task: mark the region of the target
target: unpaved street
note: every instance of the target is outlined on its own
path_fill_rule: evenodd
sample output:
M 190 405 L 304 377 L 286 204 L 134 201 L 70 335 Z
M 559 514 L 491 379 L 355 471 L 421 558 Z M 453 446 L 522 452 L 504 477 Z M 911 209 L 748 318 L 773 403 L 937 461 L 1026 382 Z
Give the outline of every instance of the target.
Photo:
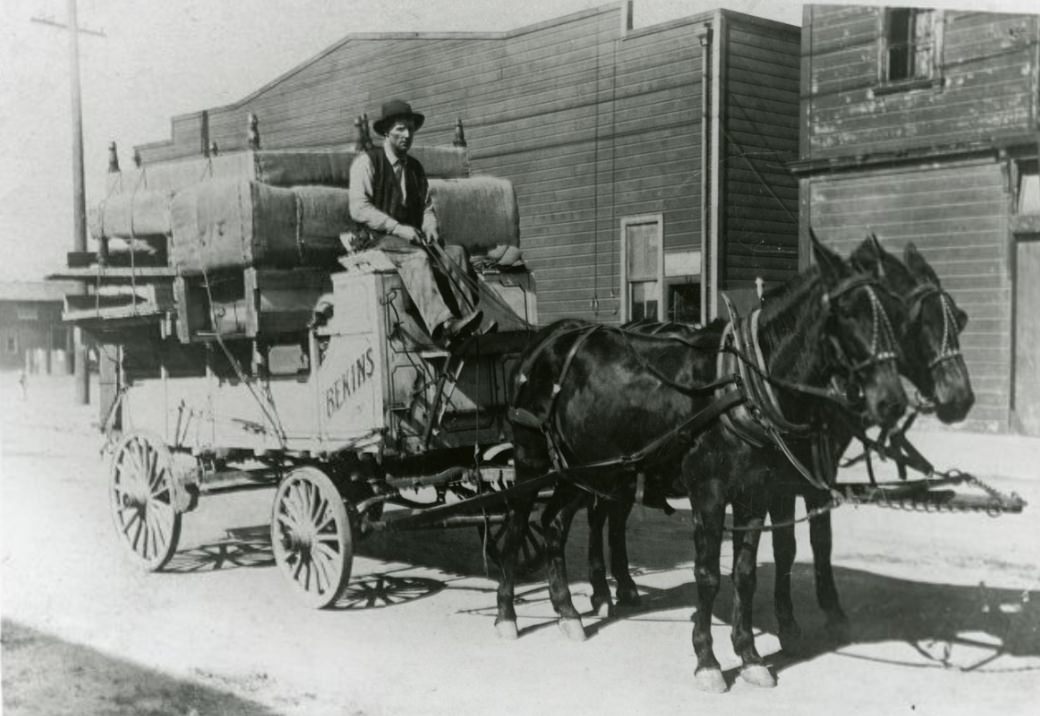
M 973 453 L 956 434 L 927 442 L 937 463 L 951 458 L 967 469 L 1011 475 L 993 484 L 1029 499 L 1025 514 L 992 519 L 978 514 L 933 515 L 846 506 L 835 514 L 837 581 L 853 626 L 852 643 L 840 647 L 826 642 L 814 596 L 807 530 L 799 526 L 799 557 L 794 576 L 796 605 L 809 650 L 798 660 L 779 654 L 771 603 L 773 571 L 769 539 L 762 540 L 756 618 L 759 648 L 779 674 L 778 688 L 764 691 L 735 680 L 728 695 L 707 695 L 694 690 L 690 616 L 695 598 L 688 512 L 634 514 L 629 549 L 645 605 L 612 620 L 586 619 L 590 638 L 583 644 L 568 643 L 555 627 L 542 581 L 519 587 L 520 641 L 497 641 L 493 628 L 495 580 L 486 577 L 474 529 L 374 537 L 360 546 L 349 596 L 335 609 L 315 612 L 298 605 L 274 566 L 266 536 L 270 490 L 211 498 L 186 517 L 181 550 L 165 574 L 143 574 L 125 561 L 114 536 L 105 493 L 105 467 L 97 455 L 101 440 L 93 431 L 94 408 L 72 407 L 70 382 L 38 379 L 22 402 L 13 374 L 2 374 L 2 614 L 4 618 L 4 713 L 15 714 L 87 713 L 476 714 L 677 713 L 864 714 L 1034 714 L 1040 690 L 1040 452 L 1033 443 L 991 443 L 988 454 Z M 583 516 L 579 516 L 570 546 L 571 581 L 578 605 L 588 607 Z M 729 584 L 717 602 L 715 649 L 732 679 L 737 663 L 729 646 Z

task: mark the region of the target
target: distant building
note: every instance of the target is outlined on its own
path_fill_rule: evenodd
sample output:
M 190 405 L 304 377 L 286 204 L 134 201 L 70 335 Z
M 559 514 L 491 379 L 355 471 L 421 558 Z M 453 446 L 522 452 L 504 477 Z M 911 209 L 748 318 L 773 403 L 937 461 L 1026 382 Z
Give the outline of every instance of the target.
M 801 160 L 793 166 L 801 181 L 801 239 L 807 246 L 809 229 L 846 253 L 872 230 L 890 250 L 912 241 L 934 267 L 944 286 L 971 318 L 960 340 L 977 399 L 967 423 L 970 428 L 1040 435 L 1040 183 L 1037 152 L 1040 123 L 1040 16 L 898 7 L 806 6 L 803 23 Z
M 63 373 L 71 371 L 72 331 L 62 322 L 63 296 L 76 290 L 74 285 L 50 281 L 17 281 L 13 282 L 0 282 L 0 369 L 25 369 L 31 373 Z

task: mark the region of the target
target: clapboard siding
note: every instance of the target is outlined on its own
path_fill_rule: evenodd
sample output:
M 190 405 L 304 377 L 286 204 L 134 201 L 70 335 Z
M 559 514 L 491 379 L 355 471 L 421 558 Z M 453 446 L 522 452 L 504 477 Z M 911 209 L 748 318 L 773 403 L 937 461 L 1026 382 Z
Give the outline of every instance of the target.
M 799 129 L 798 105 L 794 99 L 799 93 L 800 69 L 799 61 L 800 31 L 793 27 L 776 27 L 742 22 L 734 18 L 725 24 L 724 111 L 721 154 L 726 158 L 723 167 L 723 201 L 721 267 L 721 288 L 728 289 L 750 286 L 758 276 L 770 283 L 782 282 L 797 270 L 798 184 L 785 165 L 798 157 Z
M 734 232 L 731 266 L 741 281 L 758 274 L 779 282 L 795 264 L 796 233 L 762 182 L 792 210 L 797 206 L 797 188 L 783 164 L 797 157 L 800 52 L 798 29 L 722 11 L 627 33 L 622 26 L 621 6 L 606 6 L 513 32 L 491 34 L 352 36 L 238 102 L 206 111 L 209 138 L 225 152 L 246 148 L 246 114 L 258 115 L 263 148 L 347 146 L 355 142 L 354 118 L 365 112 L 373 118 L 386 97 L 404 97 L 428 117 L 419 139 L 422 144 L 450 144 L 456 117 L 465 123 L 472 172 L 510 178 L 517 191 L 525 260 L 538 277 L 539 315 L 544 323 L 567 315 L 616 321 L 620 286 L 620 221 L 627 216 L 662 214 L 666 249 L 702 248 L 703 52 L 699 38 L 705 24 L 726 17 L 726 32 L 713 40 L 723 43 L 728 70 L 719 93 L 726 101 L 728 143 L 719 148 L 729 182 L 720 195 L 720 212 Z M 171 141 L 139 146 L 145 163 L 198 155 L 203 142 L 203 113 L 174 117 Z
M 803 159 L 821 159 L 859 153 L 889 153 L 923 145 L 953 145 L 969 142 L 983 142 L 994 136 L 1035 132 L 1037 105 L 1036 72 L 1037 17 L 1028 15 L 1002 15 L 943 11 L 942 53 L 938 63 L 941 80 L 937 86 L 892 92 L 879 92 L 879 42 L 882 29 L 882 9 L 877 7 L 845 8 L 814 6 L 807 10 L 809 47 L 803 49 L 809 83 L 807 89 L 807 140 L 801 148 Z
M 970 319 L 961 341 L 978 402 L 969 417 L 970 425 L 991 430 L 1000 429 L 1006 423 L 1010 386 L 1010 283 L 1006 215 L 1008 203 L 1006 180 L 999 164 L 987 161 L 943 166 L 923 166 L 893 170 L 860 171 L 856 175 L 819 177 L 809 180 L 810 223 L 820 238 L 847 256 L 870 231 L 876 232 L 884 247 L 899 254 L 908 242 L 913 242 L 942 279 L 943 284 Z

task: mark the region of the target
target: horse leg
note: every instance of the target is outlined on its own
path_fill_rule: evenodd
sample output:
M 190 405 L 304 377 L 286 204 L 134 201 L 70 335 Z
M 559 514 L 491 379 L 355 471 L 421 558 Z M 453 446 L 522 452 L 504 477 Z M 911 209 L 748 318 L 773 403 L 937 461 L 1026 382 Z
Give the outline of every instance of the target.
M 607 521 L 609 508 L 607 504 L 599 498 L 593 498 L 588 509 L 589 530 L 588 557 L 589 578 L 592 589 L 591 601 L 593 610 L 598 616 L 609 617 L 614 609 L 611 594 L 606 575 L 606 563 L 604 557 L 603 531 Z
M 818 603 L 826 616 L 826 628 L 832 639 L 840 643 L 847 643 L 850 639 L 848 618 L 841 606 L 834 578 L 831 558 L 832 546 L 832 536 L 831 517 L 829 512 L 823 512 L 810 519 L 810 541 L 813 553 L 815 582 Z M 825 506 L 830 497 L 825 494 L 812 493 L 805 496 L 806 509 L 810 510 Z
M 626 540 L 627 522 L 634 503 L 634 485 L 631 485 L 631 491 L 626 484 L 626 489 L 613 501 L 609 505 L 608 537 L 610 546 L 611 564 L 611 572 L 617 584 L 617 600 L 619 605 L 630 606 L 638 606 L 640 602 L 638 589 L 630 574 Z
M 782 650 L 789 653 L 796 653 L 800 646 L 801 630 L 795 618 L 791 593 L 791 571 L 796 557 L 796 539 L 793 525 L 777 526 L 791 521 L 794 516 L 795 498 L 793 494 L 785 491 L 779 491 L 770 499 L 769 513 L 773 527 L 772 540 L 775 568 L 774 593 L 774 607 L 779 629 L 779 638 Z
M 712 623 L 713 608 L 721 580 L 719 564 L 725 516 L 725 500 L 722 482 L 716 478 L 706 477 L 696 483 L 690 491 L 691 508 L 694 523 L 695 575 L 698 600 L 692 636 L 692 640 L 697 662 L 695 673 L 695 685 L 703 691 L 722 693 L 728 689 L 720 665 L 713 652 Z
M 514 602 L 515 575 L 518 552 L 522 537 L 526 529 L 533 504 L 533 497 L 522 497 L 509 504 L 506 520 L 506 528 L 500 555 L 500 569 L 501 573 L 497 594 L 497 614 L 495 622 L 496 631 L 501 638 L 512 640 L 518 639 L 518 632 Z
M 566 541 L 573 516 L 587 501 L 587 494 L 564 482 L 559 482 L 543 512 L 542 519 L 546 540 L 546 557 L 550 599 L 554 609 L 560 618 L 559 623 L 561 630 L 572 640 L 581 641 L 586 638 L 580 615 L 574 606 L 567 578 L 565 552 Z
M 733 570 L 732 577 L 734 584 L 732 627 L 732 642 L 736 653 L 742 660 L 741 678 L 755 686 L 770 687 L 777 685 L 775 678 L 765 665 L 755 647 L 752 618 L 753 599 L 756 587 L 756 568 L 757 550 L 767 506 L 766 502 L 758 496 L 744 492 L 739 499 L 732 501 L 734 530 L 733 537 Z
M 502 543 L 500 557 L 500 578 L 497 593 L 497 613 L 495 621 L 496 630 L 500 637 L 507 639 L 516 639 L 518 635 L 514 605 L 514 592 L 518 553 L 527 530 L 529 517 L 536 495 L 518 496 L 506 504 L 505 532 Z M 518 482 L 536 478 L 548 471 L 551 465 L 543 436 L 538 432 L 517 425 L 514 430 L 516 477 Z

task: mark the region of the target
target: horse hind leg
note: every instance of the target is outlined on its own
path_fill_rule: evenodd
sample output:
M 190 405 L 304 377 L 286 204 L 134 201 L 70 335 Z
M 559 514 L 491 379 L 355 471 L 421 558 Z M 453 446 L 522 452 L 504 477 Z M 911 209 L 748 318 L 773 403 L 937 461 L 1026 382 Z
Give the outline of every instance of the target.
M 588 550 L 588 561 L 589 577 L 592 590 L 591 601 L 593 610 L 599 617 L 610 617 L 613 607 L 610 590 L 606 577 L 606 566 L 604 556 L 603 531 L 607 520 L 608 512 L 608 507 L 603 500 L 597 498 L 592 500 L 588 510 L 589 531 Z
M 776 680 L 755 648 L 752 615 L 753 599 L 756 587 L 756 568 L 757 550 L 766 511 L 766 506 L 759 497 L 745 494 L 743 499 L 733 500 L 733 519 L 735 530 L 733 534 L 733 577 L 734 587 L 732 629 L 732 642 L 735 651 L 742 661 L 741 678 L 753 685 L 763 687 L 776 686 Z
M 792 583 L 792 569 L 796 554 L 796 543 L 794 526 L 786 523 L 793 519 L 795 502 L 794 494 L 781 492 L 772 498 L 769 509 L 770 516 L 773 527 L 772 540 L 775 568 L 774 593 L 774 608 L 778 625 L 779 639 L 782 649 L 789 654 L 799 653 L 801 646 L 801 629 L 795 618 L 791 593 Z
M 583 641 L 586 637 L 580 615 L 574 606 L 568 583 L 566 567 L 565 550 L 566 541 L 574 514 L 585 504 L 588 498 L 587 494 L 564 482 L 559 482 L 543 512 L 542 521 L 545 531 L 547 568 L 550 598 L 554 609 L 559 616 L 559 626 L 568 638 L 575 641 Z
M 634 484 L 628 489 L 609 505 L 608 534 L 611 558 L 611 572 L 617 584 L 617 600 L 619 605 L 630 607 L 638 606 L 641 602 L 637 586 L 631 576 L 627 548 L 627 524 L 634 502 Z

